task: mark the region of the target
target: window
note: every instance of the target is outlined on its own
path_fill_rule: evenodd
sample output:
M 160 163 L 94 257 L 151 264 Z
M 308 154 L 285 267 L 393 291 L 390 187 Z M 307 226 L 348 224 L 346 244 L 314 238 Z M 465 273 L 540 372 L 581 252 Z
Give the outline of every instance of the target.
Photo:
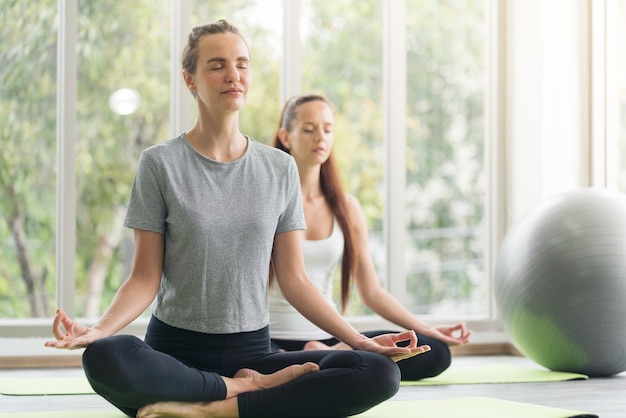
M 407 76 L 406 81 L 407 109 L 405 202 L 394 202 L 406 205 L 406 288 L 402 299 L 415 313 L 443 313 L 487 315 L 487 284 L 483 267 L 485 181 L 483 100 L 485 96 L 484 75 L 486 35 L 484 6 L 482 2 L 438 2 L 418 0 L 406 2 Z M 347 0 L 331 2 L 305 1 L 302 5 L 301 33 L 302 91 L 325 94 L 336 105 L 335 155 L 341 168 L 346 190 L 357 196 L 365 211 L 370 230 L 370 242 L 380 279 L 387 282 L 384 227 L 385 179 L 385 162 L 385 116 L 383 82 L 383 4 L 379 1 L 352 2 Z M 371 313 L 353 296 L 348 313 L 354 315 Z M 404 146 L 397 138 L 387 138 L 389 147 Z
M 138 0 L 129 5 L 115 0 L 77 1 L 76 16 L 76 98 L 67 98 L 76 109 L 76 138 L 63 138 L 75 153 L 73 184 L 76 203 L 76 248 L 55 247 L 57 190 L 66 191 L 67 185 L 58 183 L 57 133 L 56 94 L 58 1 L 46 0 L 38 2 L 13 2 L 0 16 L 0 58 L 13 64 L 0 70 L 0 111 L 5 122 L 1 131 L 0 181 L 2 222 L 0 226 L 0 317 L 5 318 L 38 318 L 48 321 L 57 303 L 56 292 L 71 293 L 75 317 L 98 318 L 128 273 L 132 259 L 132 232 L 121 226 L 139 153 L 150 144 L 160 143 L 188 128 L 188 123 L 180 126 L 171 103 L 186 103 L 191 100 L 186 89 L 176 93 L 175 83 L 180 82 L 180 56 L 172 56 L 176 29 L 225 18 L 240 27 L 250 46 L 254 72 L 253 89 L 240 120 L 242 130 L 261 142 L 269 142 L 276 128 L 280 107 L 295 84 L 299 91 L 325 94 L 336 105 L 336 147 L 345 187 L 360 200 L 369 223 L 371 247 L 381 280 L 389 287 L 402 282 L 394 291 L 414 312 L 422 314 L 487 317 L 489 289 L 484 267 L 486 176 L 484 117 L 486 28 L 484 2 L 415 0 L 398 1 L 382 0 L 248 0 L 203 2 L 191 0 Z M 401 34 L 405 79 L 393 81 L 406 92 L 405 123 L 398 136 L 388 135 L 390 94 L 386 89 L 385 67 L 389 49 L 399 47 L 386 43 L 386 33 Z M 387 223 L 389 207 L 402 207 L 405 224 L 401 260 L 407 278 L 391 277 L 388 253 Z M 403 150 L 406 188 L 390 198 L 387 168 L 397 162 L 389 159 L 389 148 Z M 75 277 L 57 277 L 56 250 L 62 255 L 72 251 Z M 389 20 L 388 8 L 406 8 L 403 26 Z M 349 315 L 361 315 L 371 313 L 354 299 Z M 285 61 L 298 62 L 299 78 L 285 72 Z M 183 112 L 181 117 L 193 123 L 196 116 Z M 291 21 L 294 8 L 300 10 L 298 22 Z M 301 42 L 285 44 L 297 32 Z
M 122 226 L 131 185 L 141 151 L 151 145 L 169 139 L 169 93 L 170 9 L 168 0 L 144 0 L 133 2 L 132 7 L 118 1 L 79 2 L 77 26 L 77 93 L 76 104 L 77 132 L 75 149 L 76 155 L 76 192 L 77 200 L 76 223 L 77 227 L 75 316 L 97 318 L 109 304 L 116 290 L 129 273 L 132 264 L 133 232 Z
M 57 63 L 56 0 L 45 0 L 40 2 L 13 2 L 3 5 L 0 28 L 0 59 L 3 64 L 0 73 L 0 117 L 2 121 L 0 132 L 0 250 L 0 318 L 40 317 L 49 314 L 55 303 L 56 174 L 58 170 L 56 155 L 56 71 Z
M 487 315 L 488 297 L 484 266 L 485 250 L 485 204 L 486 194 L 484 149 L 485 139 L 485 47 L 487 43 L 485 23 L 485 7 L 482 1 L 458 1 L 436 2 L 425 0 L 407 0 L 407 94 L 406 215 L 407 244 L 406 253 L 406 304 L 415 312 L 427 314 Z
M 383 25 L 382 3 L 377 0 L 355 2 L 348 0 L 324 2 L 310 0 L 302 3 L 301 34 L 302 92 L 322 94 L 332 102 L 335 108 L 334 155 L 340 170 L 345 190 L 358 198 L 368 221 L 371 249 L 374 254 L 380 279 L 385 280 L 385 265 L 383 228 L 384 206 L 384 154 L 383 59 L 382 37 Z M 370 312 L 360 302 L 354 290 L 346 311 L 347 315 L 361 315 Z M 339 272 L 337 268 L 337 278 L 334 290 L 338 301 L 340 297 Z

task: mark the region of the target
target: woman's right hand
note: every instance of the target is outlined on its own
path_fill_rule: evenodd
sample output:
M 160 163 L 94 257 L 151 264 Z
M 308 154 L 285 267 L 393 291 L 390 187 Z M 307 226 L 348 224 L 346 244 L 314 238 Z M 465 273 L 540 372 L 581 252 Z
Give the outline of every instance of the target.
M 396 362 L 418 355 L 431 350 L 431 347 L 427 345 L 417 345 L 418 340 L 414 331 L 410 330 L 397 333 L 391 333 L 379 335 L 375 337 L 369 338 L 362 336 L 361 340 L 356 342 L 356 345 L 352 348 L 375 352 L 385 355 Z M 409 341 L 408 346 L 398 346 L 397 342 Z
M 60 308 L 58 308 L 53 323 L 52 331 L 57 341 L 46 341 L 44 346 L 62 349 L 76 349 L 83 348 L 95 341 L 103 337 L 100 332 L 77 322 L 68 317 L 66 313 Z

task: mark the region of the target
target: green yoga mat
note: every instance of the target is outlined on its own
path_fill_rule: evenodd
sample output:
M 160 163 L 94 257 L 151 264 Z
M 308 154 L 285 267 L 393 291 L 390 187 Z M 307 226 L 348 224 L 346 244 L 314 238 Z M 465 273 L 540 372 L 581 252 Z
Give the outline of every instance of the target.
M 504 364 L 487 364 L 470 367 L 452 367 L 440 375 L 435 377 L 413 382 L 401 382 L 401 386 L 430 385 L 473 384 L 502 383 L 547 382 L 581 379 L 589 379 L 586 375 L 573 373 L 557 372 L 533 368 L 515 366 Z M 68 395 L 93 394 L 94 392 L 84 376 L 74 377 L 42 377 L 12 378 L 6 377 L 0 378 L 0 394 L 7 395 L 35 396 L 48 395 Z
M 596 415 L 578 411 L 548 407 L 537 405 L 490 398 L 474 397 L 464 397 L 437 400 L 395 401 L 388 401 L 378 405 L 366 412 L 355 416 L 359 418 L 419 418 L 423 417 L 434 418 L 451 418 L 455 417 L 470 418 L 569 418 L 599 418 Z
M 583 374 L 551 371 L 527 367 L 523 367 L 505 364 L 487 364 L 469 367 L 451 367 L 438 376 L 417 381 L 405 381 L 401 382 L 401 386 L 432 385 L 473 384 L 510 383 L 549 382 L 572 380 L 579 380 L 588 379 L 588 376 Z
M 472 397 L 437 400 L 391 401 L 384 402 L 364 413 L 354 416 L 358 418 L 420 418 L 424 417 L 433 418 L 449 418 L 453 417 L 474 418 L 575 418 L 598 418 L 597 415 L 572 410 L 548 407 L 538 405 L 488 398 Z M 115 410 L 108 411 L 73 411 L 0 413 L 0 418 L 99 418 L 125 418 L 124 414 Z
M 4 377 L 0 378 L 0 394 L 5 395 L 37 396 L 48 395 L 70 395 L 91 394 L 95 393 L 84 376 L 77 376 L 75 377 Z
M 117 410 L 84 410 L 80 411 L 56 411 L 34 412 L 24 412 L 0 413 L 0 418 L 87 418 L 128 418 L 128 416 Z

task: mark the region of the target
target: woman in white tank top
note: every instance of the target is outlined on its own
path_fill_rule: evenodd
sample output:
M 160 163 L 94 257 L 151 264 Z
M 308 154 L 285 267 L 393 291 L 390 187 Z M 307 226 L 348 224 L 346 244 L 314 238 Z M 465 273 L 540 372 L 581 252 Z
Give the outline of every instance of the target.
M 367 226 L 360 204 L 354 196 L 343 192 L 336 165 L 332 156 L 334 115 L 330 102 L 321 95 L 306 95 L 292 98 L 285 105 L 274 141 L 274 146 L 292 155 L 298 166 L 307 229 L 304 233 L 303 252 L 308 276 L 320 290 L 328 303 L 337 308 L 333 300 L 333 276 L 336 268 L 341 267 L 341 313 L 346 309 L 352 278 L 364 304 L 385 319 L 405 329 L 414 330 L 418 337 L 419 344 L 428 344 L 431 348 L 430 352 L 398 362 L 403 380 L 414 380 L 437 375 L 449 366 L 451 357 L 448 346 L 467 344 L 471 333 L 462 322 L 451 326 L 430 326 L 418 319 L 381 286 L 370 255 Z M 351 349 L 347 345 L 332 337 L 307 320 L 284 299 L 277 284 L 273 283 L 269 294 L 270 328 L 273 350 L 286 351 L 329 349 Z M 362 333 L 369 337 L 390 332 L 385 330 L 376 330 Z

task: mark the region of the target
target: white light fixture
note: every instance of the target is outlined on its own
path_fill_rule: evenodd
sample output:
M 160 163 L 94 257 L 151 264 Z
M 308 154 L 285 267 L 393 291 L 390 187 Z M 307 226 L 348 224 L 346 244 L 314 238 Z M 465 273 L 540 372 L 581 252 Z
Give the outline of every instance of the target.
M 121 88 L 112 93 L 109 98 L 108 104 L 112 111 L 121 115 L 129 115 L 133 113 L 138 109 L 140 102 L 140 95 L 136 90 L 128 88 Z

